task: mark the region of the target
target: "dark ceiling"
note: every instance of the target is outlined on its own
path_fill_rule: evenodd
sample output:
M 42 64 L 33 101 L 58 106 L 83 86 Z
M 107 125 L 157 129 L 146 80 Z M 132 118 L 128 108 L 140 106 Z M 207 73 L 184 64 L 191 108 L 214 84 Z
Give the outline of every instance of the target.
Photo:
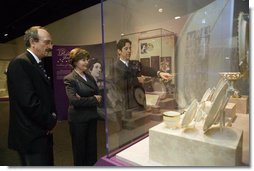
M 4 43 L 11 40 L 23 35 L 26 29 L 34 25 L 39 25 L 44 26 L 74 13 L 79 11 L 97 4 L 101 2 L 101 0 L 3 0 L 0 6 L 0 43 Z

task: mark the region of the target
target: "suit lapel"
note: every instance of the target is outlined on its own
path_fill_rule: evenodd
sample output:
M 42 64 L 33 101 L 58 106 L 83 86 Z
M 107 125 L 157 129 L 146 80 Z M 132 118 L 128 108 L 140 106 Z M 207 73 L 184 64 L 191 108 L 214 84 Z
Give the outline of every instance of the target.
M 120 70 L 124 72 L 124 73 L 129 71 L 129 67 L 128 67 L 120 60 L 118 60 L 117 66 L 119 69 Z
M 27 52 L 26 55 L 32 64 L 32 66 L 33 64 L 40 73 L 43 78 L 46 82 L 48 84 L 50 84 L 50 80 L 47 78 L 45 76 L 44 72 L 43 72 L 34 58 L 31 53 Z
M 30 54 L 27 50 L 26 55 L 27 57 L 33 65 L 37 64 L 36 60 L 34 58 L 31 53 Z
M 87 83 L 96 88 L 97 90 L 97 84 L 93 77 L 93 76 L 88 73 L 85 73 L 87 79 Z
M 118 66 L 120 66 L 120 68 L 125 68 L 127 71 L 128 67 L 125 65 L 127 64 L 125 64 L 120 60 L 118 60 Z
M 90 77 L 87 73 L 85 74 L 87 79 L 87 81 L 86 81 L 77 73 L 75 72 L 77 71 L 72 70 L 74 71 L 72 71 L 75 78 L 81 82 L 85 84 L 89 87 L 93 89 L 96 89 L 97 86 L 95 82 L 93 84 L 93 82 Z

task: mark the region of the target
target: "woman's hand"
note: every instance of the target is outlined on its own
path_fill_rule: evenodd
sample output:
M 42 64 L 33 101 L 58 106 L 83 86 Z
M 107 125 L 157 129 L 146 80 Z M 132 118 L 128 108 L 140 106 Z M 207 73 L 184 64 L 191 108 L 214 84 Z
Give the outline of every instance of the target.
M 79 100 L 81 98 L 76 92 L 76 96 Z
M 102 96 L 98 95 L 94 95 L 99 103 L 100 101 L 101 103 Z

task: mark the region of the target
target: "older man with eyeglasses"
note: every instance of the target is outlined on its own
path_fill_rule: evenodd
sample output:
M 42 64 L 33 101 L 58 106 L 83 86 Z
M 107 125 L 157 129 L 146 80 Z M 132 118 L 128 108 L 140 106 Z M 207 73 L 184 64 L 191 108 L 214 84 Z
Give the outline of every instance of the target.
M 51 36 L 45 28 L 39 26 L 35 26 L 30 28 L 25 32 L 24 41 L 27 48 L 27 51 L 13 59 L 10 63 L 7 70 L 7 79 L 9 95 L 10 107 L 9 133 L 8 142 L 8 146 L 9 148 L 17 151 L 20 157 L 22 166 L 53 166 L 53 136 L 52 132 L 57 122 L 52 88 L 50 78 L 41 64 L 41 60 L 48 55 L 52 50 L 52 41 Z

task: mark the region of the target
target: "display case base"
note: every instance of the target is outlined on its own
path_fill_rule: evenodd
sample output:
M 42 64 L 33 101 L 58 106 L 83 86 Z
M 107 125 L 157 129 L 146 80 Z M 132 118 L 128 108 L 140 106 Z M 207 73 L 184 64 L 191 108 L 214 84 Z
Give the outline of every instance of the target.
M 236 113 L 238 113 L 247 114 L 248 112 L 248 96 L 244 95 L 243 95 L 239 98 L 235 98 L 231 97 L 230 96 L 229 103 L 235 103 L 236 105 Z
M 114 154 L 112 158 L 102 157 L 98 162 L 98 166 L 110 166 L 108 165 L 115 166 L 173 166 L 171 165 L 167 165 L 160 163 L 162 162 L 157 162 L 149 158 L 150 154 L 149 145 L 149 137 L 146 137 L 141 139 L 119 151 Z M 233 123 L 232 127 L 233 131 L 234 129 L 243 130 L 243 142 L 242 159 L 240 165 L 243 166 L 248 166 L 250 165 L 250 161 L 249 144 L 250 143 L 249 138 L 249 115 L 236 114 L 237 118 L 235 122 Z M 161 138 L 160 140 L 164 145 L 165 146 L 169 146 L 169 145 L 165 140 L 165 138 Z M 174 154 L 173 153 L 172 157 L 177 156 L 178 152 Z M 162 146 L 161 146 L 156 147 L 162 151 Z M 223 141 L 222 145 L 223 144 L 227 143 L 227 141 Z M 186 164 L 182 164 L 184 165 L 178 165 L 181 166 L 186 166 Z M 216 157 L 220 154 L 215 154 Z M 198 165 L 191 165 L 194 166 L 200 166 Z M 232 138 L 236 136 L 230 136 Z M 176 144 L 177 147 L 180 144 Z M 191 154 L 187 153 L 185 153 L 189 155 Z M 188 148 L 191 149 L 191 146 Z M 211 151 L 214 149 L 210 149 Z M 221 165 L 217 165 L 215 166 L 219 166 Z M 170 147 L 173 148 L 173 146 Z
M 237 166 L 241 164 L 242 154 L 242 143 L 243 131 L 235 128 L 229 128 L 225 127 L 221 129 L 218 127 L 213 127 L 208 130 L 206 134 L 203 133 L 202 129 L 198 128 L 182 129 L 170 129 L 165 126 L 164 123 L 162 123 L 154 127 L 149 130 L 149 153 L 150 159 L 154 161 L 159 162 L 164 165 L 171 166 Z
M 132 166 L 165 166 L 159 162 L 154 161 L 150 159 L 149 158 L 149 137 L 148 137 L 137 143 L 125 150 L 120 152 L 121 153 L 116 154 L 116 159 L 117 159 Z
M 177 109 L 177 104 L 175 99 L 173 98 L 167 98 L 159 101 L 159 106 L 162 108 L 169 109 L 174 110 L 172 109 Z
M 119 160 L 115 157 L 109 157 L 105 156 L 101 158 L 96 162 L 95 166 L 118 166 L 120 167 L 127 166 L 125 167 L 132 166 L 128 164 L 120 160 Z
M 163 114 L 155 114 L 151 113 L 150 115 L 150 119 L 154 121 L 161 121 L 159 122 L 163 121 Z
M 150 120 L 150 115 L 148 114 L 144 111 L 133 111 L 132 113 L 132 117 L 128 119 L 127 118 L 123 118 L 122 122 L 123 126 L 124 129 L 128 129 L 128 130 L 137 128 L 138 127 L 141 125 L 143 125 L 149 122 Z

